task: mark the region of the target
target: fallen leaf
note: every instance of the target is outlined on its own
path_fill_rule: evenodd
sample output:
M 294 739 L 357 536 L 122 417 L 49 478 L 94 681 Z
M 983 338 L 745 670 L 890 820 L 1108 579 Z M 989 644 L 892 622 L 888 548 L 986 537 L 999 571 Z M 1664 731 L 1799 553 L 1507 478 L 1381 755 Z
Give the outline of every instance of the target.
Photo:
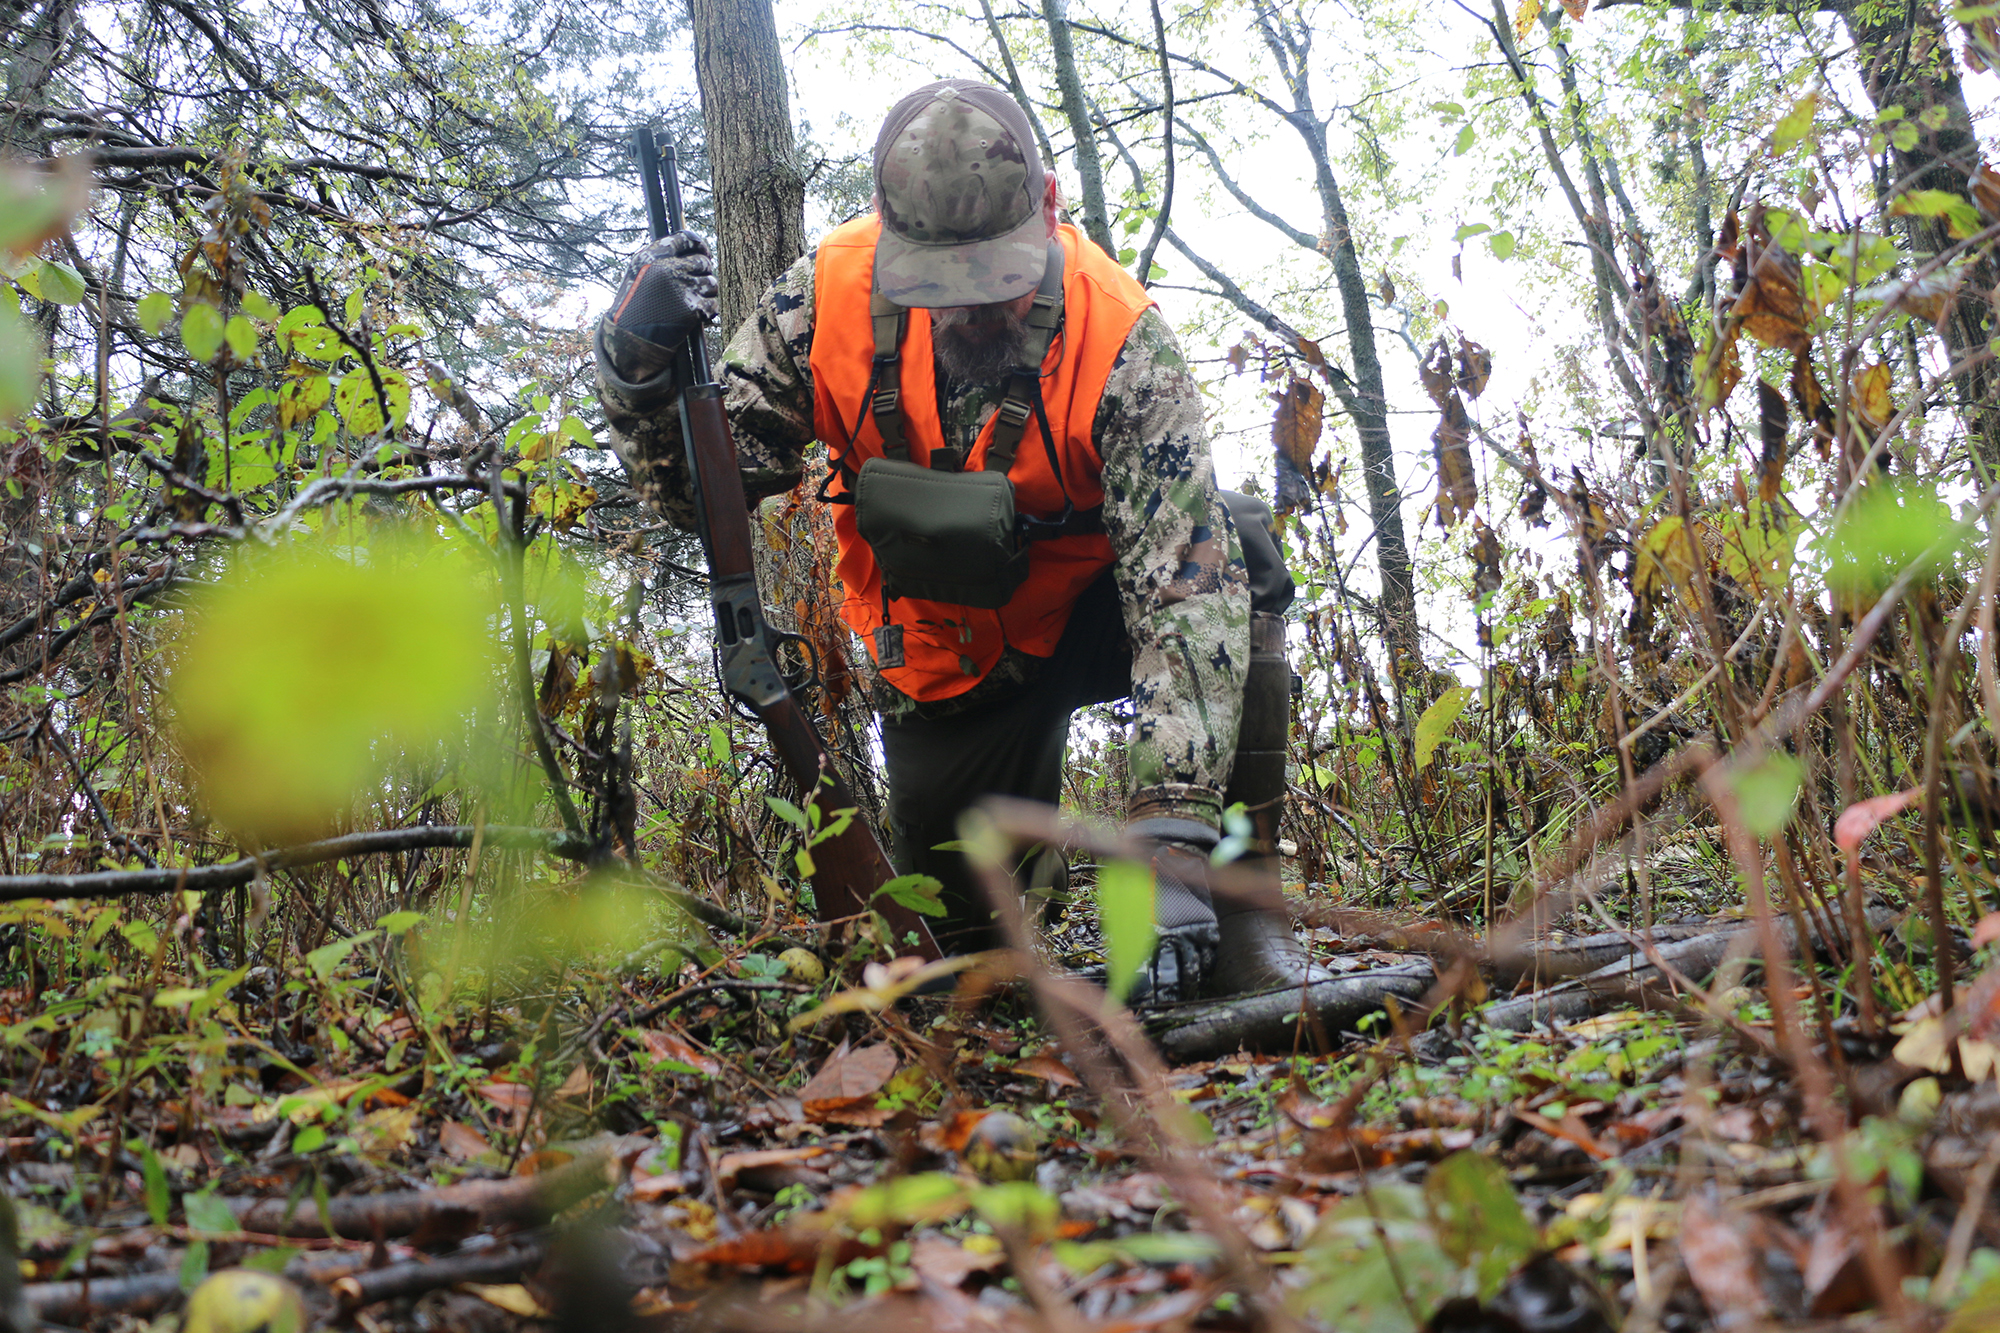
M 800 1091 L 799 1098 L 807 1118 L 822 1121 L 838 1114 L 861 1111 L 865 1102 L 871 1105 L 876 1094 L 895 1072 L 899 1059 L 888 1044 L 878 1044 L 850 1052 L 838 1050 Z
M 823 1146 L 811 1145 L 792 1148 L 747 1151 L 724 1154 L 714 1163 L 714 1174 L 718 1190 L 726 1191 L 734 1187 L 737 1176 L 746 1170 L 801 1163 L 823 1155 L 827 1151 Z
M 1042 1079 L 1057 1086 L 1066 1087 L 1081 1087 L 1081 1081 L 1060 1059 L 1051 1054 L 1043 1053 L 1028 1058 L 1012 1066 L 1011 1072 L 1029 1077 Z
M 380 1155 L 390 1154 L 408 1146 L 414 1137 L 416 1113 L 414 1108 L 405 1106 L 380 1110 L 370 1113 L 363 1118 L 357 1130 L 357 1144 L 365 1152 Z
M 438 1128 L 439 1147 L 450 1156 L 460 1161 L 473 1161 L 492 1152 L 491 1145 L 474 1129 L 456 1120 L 447 1120 Z
M 583 1064 L 579 1063 L 564 1082 L 556 1089 L 555 1096 L 570 1100 L 579 1100 L 587 1098 L 592 1086 L 588 1071 Z
M 699 1050 L 681 1037 L 662 1031 L 647 1029 L 639 1032 L 639 1036 L 649 1055 L 656 1060 L 669 1060 L 688 1067 L 705 1076 L 713 1077 L 721 1073 L 721 1066 L 713 1057 Z
M 494 1081 L 475 1085 L 473 1091 L 484 1100 L 498 1108 L 511 1111 L 526 1111 L 534 1102 L 533 1090 L 527 1085 L 509 1082 Z
M 1687 1272 L 1720 1329 L 1732 1329 L 1760 1323 L 1772 1312 L 1757 1273 L 1754 1245 L 1741 1221 L 1699 1197 L 1691 1197 L 1683 1203 L 1679 1246 Z
M 545 1320 L 553 1317 L 521 1284 L 487 1285 L 465 1282 L 460 1289 L 504 1311 L 522 1318 Z
M 635 1172 L 630 1182 L 630 1197 L 642 1202 L 653 1202 L 662 1198 L 687 1193 L 692 1183 L 686 1173 L 671 1171 L 652 1175 L 642 1175 Z
M 1834 840 L 1841 849 L 1852 856 L 1860 844 L 1880 823 L 1900 813 L 1922 797 L 1922 790 L 1914 788 L 1897 793 L 1873 797 L 1851 805 L 1838 817 L 1834 829 Z
M 908 1265 L 919 1275 L 944 1288 L 957 1289 L 971 1274 L 991 1271 L 1005 1264 L 1004 1251 L 994 1237 L 981 1235 L 967 1236 L 964 1246 L 934 1235 L 923 1235 L 913 1243 Z

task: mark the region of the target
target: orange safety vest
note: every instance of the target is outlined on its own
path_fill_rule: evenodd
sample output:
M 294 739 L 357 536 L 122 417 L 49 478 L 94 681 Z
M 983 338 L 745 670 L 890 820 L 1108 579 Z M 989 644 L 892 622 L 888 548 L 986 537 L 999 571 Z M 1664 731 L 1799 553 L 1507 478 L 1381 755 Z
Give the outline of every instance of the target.
M 1113 560 L 1109 538 L 1101 532 L 1032 542 L 1027 579 L 1003 608 L 988 610 L 914 599 L 885 600 L 873 551 L 859 535 L 853 504 L 838 504 L 834 516 L 845 622 L 878 654 L 874 631 L 887 623 L 903 627 L 903 665 L 877 669 L 903 695 L 932 702 L 966 693 L 992 669 L 1008 645 L 1039 658 L 1052 654 L 1079 595 Z M 1066 493 L 1078 511 L 1103 504 L 1102 461 L 1091 435 L 1104 385 L 1136 321 L 1152 303 L 1142 288 L 1098 247 L 1065 224 L 1057 231 L 1066 256 L 1063 324 L 1044 359 L 1040 383 L 1046 418 L 1063 474 L 1054 476 L 1038 422 L 1031 416 L 1009 474 L 1018 513 L 1052 522 L 1062 516 Z M 874 351 L 870 303 L 879 218 L 872 214 L 837 228 L 817 247 L 811 371 L 815 390 L 815 431 L 836 463 L 828 494 L 837 500 L 847 495 L 846 481 L 867 459 L 884 456 L 883 441 L 866 409 Z M 900 347 L 902 418 L 911 461 L 928 465 L 932 450 L 946 447 L 936 401 L 929 320 L 916 310 Z M 988 419 L 964 465 L 968 472 L 982 467 L 998 413 Z

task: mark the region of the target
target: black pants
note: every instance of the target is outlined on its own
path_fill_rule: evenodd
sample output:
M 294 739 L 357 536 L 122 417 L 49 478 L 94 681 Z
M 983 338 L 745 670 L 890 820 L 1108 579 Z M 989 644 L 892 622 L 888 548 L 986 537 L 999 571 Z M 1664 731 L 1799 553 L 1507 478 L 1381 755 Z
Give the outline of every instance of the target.
M 1020 693 L 945 719 L 883 721 L 893 859 L 899 872 L 931 875 L 941 882 L 947 917 L 932 921 L 933 932 L 947 953 L 962 953 L 997 945 L 986 898 L 964 856 L 936 848 L 957 839 L 958 816 L 985 795 L 998 794 L 1057 804 L 1071 716 L 1081 706 L 1125 697 L 1130 691 L 1132 653 L 1113 576 L 1108 569 L 1080 597 L 1054 652 L 1033 681 Z M 1244 550 L 1255 611 L 1282 612 L 1292 599 L 1293 584 L 1270 534 L 1271 514 L 1263 502 L 1225 490 L 1223 494 Z

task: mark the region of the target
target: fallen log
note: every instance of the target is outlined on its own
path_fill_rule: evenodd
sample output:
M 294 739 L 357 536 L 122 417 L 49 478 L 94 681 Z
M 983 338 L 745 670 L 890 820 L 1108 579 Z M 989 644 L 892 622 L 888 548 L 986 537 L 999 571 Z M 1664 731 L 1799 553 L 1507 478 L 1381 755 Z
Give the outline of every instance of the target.
M 532 1237 L 478 1251 L 432 1260 L 416 1260 L 340 1277 L 329 1285 L 344 1310 L 350 1311 L 385 1300 L 414 1296 L 466 1282 L 495 1284 L 513 1282 L 540 1265 L 548 1252 L 545 1238 Z
M 1641 952 L 1627 950 L 1627 955 L 1578 978 L 1519 997 L 1488 1004 L 1479 1010 L 1474 1022 L 1487 1029 L 1519 1032 L 1550 1023 L 1579 1021 L 1617 1005 L 1642 1002 L 1666 982 L 1664 972 Z M 1756 924 L 1744 921 L 1655 947 L 1660 960 L 1682 975 L 1698 982 L 1706 981 L 1732 953 L 1761 964 Z M 1419 1058 L 1439 1059 L 1456 1048 L 1456 1039 L 1445 1030 L 1427 1031 L 1414 1045 Z M 1794 958 L 1801 953 L 1796 928 L 1788 917 L 1774 921 L 1781 948 Z M 1870 930 L 1879 933 L 1895 924 L 1896 914 L 1883 907 L 1871 906 L 1867 913 Z M 1816 924 L 1809 931 L 1812 951 L 1824 955 L 1827 946 Z
M 614 1140 L 554 1169 L 530 1176 L 466 1182 L 432 1190 L 341 1196 L 328 1201 L 328 1217 L 322 1218 L 316 1201 L 235 1197 L 226 1201 L 243 1231 L 291 1237 L 369 1239 L 407 1236 L 422 1231 L 430 1235 L 464 1235 L 505 1224 L 542 1225 L 558 1213 L 622 1179 L 623 1162 L 645 1144 L 643 1140 Z
M 1316 1028 L 1331 1034 L 1355 1032 L 1360 1019 L 1383 1010 L 1389 1000 L 1406 1005 L 1419 1001 L 1436 981 L 1436 968 L 1426 959 L 1340 976 L 1306 986 L 1160 1008 L 1141 1015 L 1142 1028 L 1163 1056 L 1173 1063 L 1213 1058 L 1241 1050 L 1285 1051 L 1316 1046 Z
M 181 1302 L 183 1295 L 178 1271 L 123 1276 L 26 1284 L 24 1290 L 30 1310 L 43 1323 L 84 1326 L 96 1313 L 115 1310 L 136 1315 L 149 1315 Z

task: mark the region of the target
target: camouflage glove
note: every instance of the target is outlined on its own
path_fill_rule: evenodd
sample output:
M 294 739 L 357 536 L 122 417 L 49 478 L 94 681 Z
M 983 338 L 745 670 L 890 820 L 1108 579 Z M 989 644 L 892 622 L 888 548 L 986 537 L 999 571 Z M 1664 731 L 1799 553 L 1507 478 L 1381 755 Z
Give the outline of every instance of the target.
M 684 342 L 718 318 L 716 270 L 711 252 L 700 237 L 684 230 L 661 239 L 635 255 L 626 268 L 613 306 L 602 322 L 600 330 L 606 355 L 622 379 L 641 382 L 673 368 L 676 352 Z
M 1174 1004 L 1199 998 L 1216 959 L 1220 935 L 1207 881 L 1209 854 L 1218 839 L 1215 832 L 1197 821 L 1166 818 L 1136 820 L 1125 831 L 1152 850 L 1151 863 L 1157 886 L 1155 906 L 1157 938 L 1153 960 L 1141 971 L 1128 996 L 1129 1004 Z

